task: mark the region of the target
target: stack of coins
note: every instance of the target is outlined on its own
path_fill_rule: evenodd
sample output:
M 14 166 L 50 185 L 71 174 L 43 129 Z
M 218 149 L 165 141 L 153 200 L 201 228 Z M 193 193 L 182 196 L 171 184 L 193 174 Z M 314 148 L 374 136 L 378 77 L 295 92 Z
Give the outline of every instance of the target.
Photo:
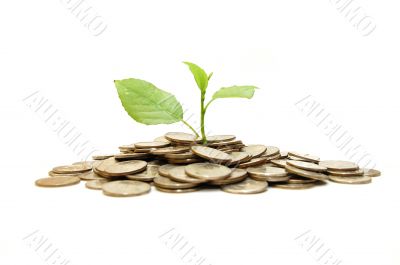
M 120 153 L 93 156 L 93 161 L 79 162 L 69 165 L 55 167 L 48 173 L 48 177 L 37 180 L 36 185 L 42 187 L 60 187 L 78 184 L 81 180 L 86 181 L 85 185 L 88 189 L 102 190 L 104 195 L 120 197 L 136 196 L 148 193 L 153 187 L 160 192 L 173 193 L 184 193 L 216 188 L 226 192 L 238 194 L 253 194 L 265 192 L 268 187 L 286 189 L 305 189 L 325 185 L 328 181 L 347 184 L 363 184 L 370 183 L 372 178 L 380 175 L 379 170 L 361 168 L 353 162 L 336 160 L 322 160 L 318 157 L 312 155 L 295 152 L 283 152 L 278 147 L 262 145 L 245 145 L 233 135 L 221 135 L 209 136 L 206 144 L 202 144 L 200 140 L 191 134 L 178 132 L 171 132 L 148 142 L 140 142 L 119 147 Z

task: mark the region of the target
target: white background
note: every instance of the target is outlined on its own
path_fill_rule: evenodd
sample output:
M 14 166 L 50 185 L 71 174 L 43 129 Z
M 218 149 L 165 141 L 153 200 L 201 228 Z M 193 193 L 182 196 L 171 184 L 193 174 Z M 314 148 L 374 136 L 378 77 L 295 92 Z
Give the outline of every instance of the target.
M 400 52 L 398 2 L 360 0 L 355 4 L 374 20 L 377 29 L 365 37 L 331 1 L 207 1 L 86 1 L 103 18 L 108 28 L 100 35 L 95 37 L 71 12 L 63 1 L 24 1 L 3 2 L 0 11 L 1 135 L 0 264 L 49 264 L 41 250 L 36 251 L 24 238 L 37 231 L 73 264 L 196 264 L 181 259 L 182 253 L 170 247 L 160 235 L 171 229 L 181 234 L 197 254 L 206 257 L 205 264 L 323 264 L 312 250 L 308 251 L 296 238 L 309 231 L 344 264 L 400 264 L 398 153 L 399 149 L 398 102 Z M 81 158 L 57 136 L 43 116 L 29 108 L 22 99 L 37 91 L 94 146 L 105 152 L 116 152 L 119 145 L 152 139 L 169 131 L 187 130 L 179 124 L 164 126 L 147 126 L 136 123 L 123 111 L 112 80 L 133 77 L 147 80 L 177 96 L 189 113 L 198 114 L 199 94 L 191 75 L 182 61 L 193 61 L 214 74 L 209 89 L 209 95 L 222 86 L 246 84 L 260 86 L 252 100 L 221 100 L 209 108 L 206 126 L 213 133 L 234 134 L 247 143 L 261 143 L 318 155 L 324 159 L 347 159 L 345 153 L 339 150 L 314 122 L 296 107 L 295 102 L 310 95 L 372 155 L 383 175 L 374 179 L 372 184 L 356 186 L 335 184 L 309 190 L 297 191 L 271 189 L 261 195 L 241 196 L 216 191 L 177 195 L 165 194 L 154 191 L 145 196 L 120 199 L 103 196 L 101 192 L 86 189 L 83 183 L 69 188 L 47 189 L 35 187 L 34 180 L 45 176 L 53 166 L 75 162 Z

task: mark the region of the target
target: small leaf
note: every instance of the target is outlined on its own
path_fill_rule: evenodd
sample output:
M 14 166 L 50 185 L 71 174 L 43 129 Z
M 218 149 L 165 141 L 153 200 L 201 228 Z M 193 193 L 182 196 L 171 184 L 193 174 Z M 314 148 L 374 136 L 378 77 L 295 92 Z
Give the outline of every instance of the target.
M 208 82 L 210 80 L 213 75 L 213 72 L 211 72 L 208 76 Z
M 205 71 L 201 68 L 195 64 L 188 62 L 184 62 L 189 68 L 193 75 L 199 89 L 204 93 L 206 90 L 208 86 L 208 79 L 209 79 Z
M 128 114 L 137 122 L 149 125 L 162 124 L 169 124 L 181 121 L 183 118 L 183 110 L 181 105 L 173 95 L 156 87 L 152 84 L 143 80 L 131 78 L 130 79 L 118 80 L 114 81 L 118 92 L 118 94 L 123 106 Z
M 251 99 L 253 96 L 256 88 L 258 87 L 252 86 L 232 86 L 230 87 L 224 87 L 219 90 L 215 92 L 212 98 L 214 100 L 220 98 L 246 98 Z

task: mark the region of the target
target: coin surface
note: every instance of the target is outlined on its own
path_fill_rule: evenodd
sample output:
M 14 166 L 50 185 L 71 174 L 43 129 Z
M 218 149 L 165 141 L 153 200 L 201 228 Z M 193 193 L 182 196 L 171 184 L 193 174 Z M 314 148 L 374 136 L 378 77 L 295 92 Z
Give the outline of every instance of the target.
M 114 158 L 117 160 L 123 161 L 124 160 L 129 160 L 142 159 L 146 159 L 150 157 L 151 155 L 147 153 L 122 153 L 114 155 Z
M 287 182 L 289 184 L 305 184 L 318 182 L 318 180 L 305 178 L 298 176 L 294 175 L 290 175 L 289 181 L 288 179 Z
M 237 194 L 252 194 L 261 193 L 266 191 L 268 186 L 268 183 L 264 181 L 259 181 L 248 178 L 243 181 L 238 183 L 231 184 L 222 186 L 221 189 L 225 192 Z
M 308 161 L 317 163 L 321 160 L 319 159 L 321 158 L 307 154 L 303 154 L 296 152 L 290 151 L 292 152 L 288 152 L 288 156 L 295 157 L 305 161 Z
M 292 160 L 288 160 L 286 163 L 291 166 L 302 169 L 311 171 L 320 172 L 326 172 L 327 170 L 327 168 L 311 162 L 300 161 Z
M 246 169 L 248 170 L 247 171 L 251 178 L 252 178 L 256 180 L 272 182 L 279 182 L 288 180 L 289 178 L 287 171 L 283 168 L 275 167 L 250 167 Z
M 231 161 L 226 164 L 229 165 L 235 165 L 241 163 L 246 162 L 251 160 L 251 156 L 248 153 L 244 152 L 233 152 L 229 154 L 231 159 Z
M 185 170 L 185 166 L 177 166 L 168 170 L 168 177 L 173 180 L 180 182 L 193 183 L 199 184 L 200 183 L 206 182 L 206 180 L 202 179 L 195 178 L 190 176 L 186 174 Z
M 358 165 L 352 162 L 347 161 L 335 160 L 324 160 L 326 161 L 321 161 L 320 160 L 319 165 L 326 167 L 328 170 L 339 171 L 349 171 L 356 170 L 359 168 Z
M 90 189 L 100 190 L 102 189 L 102 185 L 105 183 L 109 182 L 111 180 L 104 179 L 104 178 L 102 179 L 98 179 L 87 181 L 85 184 L 86 187 Z
M 313 183 L 288 183 L 282 184 L 278 183 L 280 184 L 275 184 L 272 186 L 276 188 L 287 189 L 298 190 L 303 189 L 307 189 L 317 186 Z
M 90 180 L 103 179 L 105 179 L 96 173 L 92 171 L 88 171 L 88 172 L 81 173 L 76 175 L 78 177 L 82 180 L 88 181 Z
M 155 186 L 158 191 L 166 193 L 177 193 L 175 194 L 181 193 L 185 193 L 194 192 L 199 190 L 199 188 L 194 188 L 178 189 L 170 189 L 164 188 L 157 186 Z
M 267 148 L 266 146 L 262 145 L 249 145 L 247 146 L 242 148 L 241 151 L 249 154 L 253 157 L 251 158 L 256 158 L 260 156 L 266 152 Z
M 177 165 L 170 164 L 167 164 L 163 165 L 158 168 L 158 172 L 161 176 L 168 177 L 169 177 L 169 170 L 173 168 L 177 167 Z
M 294 167 L 287 164 L 285 167 L 286 170 L 291 173 L 297 175 L 308 178 L 319 180 L 323 181 L 328 180 L 328 176 L 324 174 L 317 172 L 310 171 Z
M 145 171 L 139 173 L 126 175 L 126 179 L 127 178 L 131 180 L 146 181 L 152 181 L 155 177 L 159 176 L 158 170 L 159 168 L 159 166 L 150 166 L 148 165 Z
M 330 180 L 337 183 L 348 184 L 367 184 L 371 182 L 372 181 L 371 177 L 367 176 L 360 176 L 350 177 L 346 176 L 346 177 L 337 176 L 329 175 L 329 180 Z
M 104 194 L 109 196 L 120 197 L 138 196 L 149 192 L 151 188 L 151 186 L 147 183 L 138 181 L 128 180 L 121 180 L 119 181 L 115 181 L 104 183 L 103 182 L 102 189 Z
M 207 136 L 206 139 L 207 137 L 207 142 L 211 142 L 209 143 L 216 142 L 225 142 L 233 140 L 237 137 L 233 135 L 213 135 L 211 136 Z
M 147 163 L 147 162 L 139 160 L 129 160 L 127 161 L 119 162 L 106 166 L 103 171 L 105 173 L 109 176 L 122 176 L 134 174 L 142 171 L 146 169 Z
M 192 143 L 196 141 L 197 139 L 198 138 L 194 135 L 186 133 L 178 132 L 170 132 L 166 134 L 164 136 L 167 140 L 180 143 Z
M 80 173 L 88 171 L 92 169 L 92 165 L 87 164 L 89 163 L 85 163 L 83 164 L 67 165 L 55 167 L 51 170 L 54 172 L 60 174 L 67 173 Z
M 284 168 L 286 165 L 288 160 L 286 159 L 273 159 L 275 160 L 270 160 L 271 163 L 279 167 L 280 167 Z
M 186 183 L 174 181 L 169 178 L 160 176 L 158 176 L 154 178 L 154 184 L 158 187 L 169 189 L 182 189 L 191 188 L 196 186 L 199 184 L 193 183 Z
M 268 159 L 264 157 L 257 157 L 259 158 L 254 158 L 249 161 L 242 163 L 237 166 L 240 168 L 244 168 L 258 166 L 266 163 Z
M 170 153 L 165 155 L 165 158 L 172 159 L 187 159 L 196 157 L 193 152 L 189 151 L 188 152 L 180 153 L 174 154 L 176 153 Z
M 381 175 L 381 172 L 380 171 L 375 169 L 363 168 L 364 174 L 366 176 L 372 177 L 376 177 Z
M 169 143 L 171 142 L 164 137 L 166 136 L 161 136 L 156 138 L 155 137 L 154 141 L 159 142 L 164 142 Z
M 194 178 L 196 178 L 207 181 L 224 179 L 228 177 L 231 173 L 233 171 L 229 168 L 225 166 L 217 164 L 209 163 L 196 163 L 185 166 L 185 173 L 190 176 Z
M 214 180 L 209 182 L 209 184 L 214 185 L 225 185 L 239 182 L 243 180 L 247 177 L 247 172 L 245 169 L 235 168 L 234 170 L 233 168 L 231 174 L 227 178 L 219 180 Z
M 219 150 L 213 148 L 202 146 L 191 146 L 191 151 L 198 156 L 199 156 L 207 160 L 214 162 L 222 162 L 222 163 L 231 161 L 231 156 L 228 154 Z
M 189 147 L 178 147 L 172 146 L 170 147 L 166 147 L 152 150 L 151 153 L 151 154 L 158 155 L 175 154 L 180 153 L 184 153 L 188 151 L 189 151 Z
M 350 171 L 338 171 L 328 170 L 328 174 L 330 175 L 341 176 L 360 176 L 364 175 L 364 170 L 360 169 L 356 169 L 358 170 Z
M 134 144 L 135 148 L 140 148 L 138 149 L 145 148 L 143 149 L 150 148 L 159 148 L 166 147 L 170 145 L 170 143 L 163 141 L 155 141 L 151 142 L 139 142 Z
M 54 177 L 42 178 L 35 181 L 35 184 L 40 187 L 61 187 L 68 186 L 72 185 L 77 184 L 80 182 L 80 178 L 75 176 L 58 176 Z
M 280 151 L 278 147 L 272 146 L 267 146 L 266 152 L 262 155 L 265 156 L 269 157 L 272 156 L 279 155 L 280 158 L 280 153 L 279 153 Z

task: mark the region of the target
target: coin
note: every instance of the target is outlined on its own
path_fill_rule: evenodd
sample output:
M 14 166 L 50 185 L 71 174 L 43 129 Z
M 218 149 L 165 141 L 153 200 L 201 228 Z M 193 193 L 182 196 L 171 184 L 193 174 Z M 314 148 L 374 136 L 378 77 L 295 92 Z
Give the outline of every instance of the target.
M 159 148 L 166 147 L 171 144 L 164 141 L 155 141 L 151 142 L 139 142 L 134 144 L 135 148 L 143 149 L 150 148 Z
M 235 170 L 234 168 L 228 178 L 223 179 L 219 180 L 214 180 L 209 182 L 209 184 L 214 185 L 225 185 L 239 182 L 243 180 L 247 177 L 247 171 L 243 169 L 237 168 Z
M 288 179 L 287 182 L 289 184 L 305 184 L 318 182 L 318 180 L 313 179 L 309 179 L 294 175 L 290 175 L 289 181 Z
M 184 153 L 188 151 L 189 151 L 189 147 L 178 147 L 173 146 L 169 147 L 166 147 L 158 149 L 155 149 L 151 151 L 151 154 L 158 155 L 175 154 L 180 153 Z
M 147 166 L 146 170 L 140 173 L 126 175 L 126 179 L 127 178 L 131 180 L 146 181 L 152 181 L 155 177 L 159 176 L 158 170 L 159 168 L 159 166 Z
M 329 180 L 330 180 L 337 183 L 348 184 L 367 184 L 371 182 L 372 181 L 371 177 L 367 176 L 358 176 L 350 177 L 346 176 L 346 177 L 337 176 L 329 175 Z
M 37 186 L 44 187 L 62 187 L 77 184 L 80 182 L 80 178 L 75 176 L 56 176 L 58 177 L 53 177 L 43 178 L 36 180 L 35 183 Z
M 121 154 L 116 154 L 114 157 L 115 159 L 120 161 L 129 160 L 142 159 L 146 159 L 150 157 L 152 155 L 145 153 L 119 153 Z
M 102 185 L 105 183 L 109 182 L 111 180 L 106 179 L 102 178 L 104 179 L 98 179 L 87 181 L 85 184 L 86 187 L 90 189 L 100 190 L 102 189 Z
M 229 162 L 231 161 L 231 157 L 230 155 L 226 153 L 213 148 L 202 146 L 192 146 L 191 148 L 192 152 L 201 157 L 207 160 L 214 162 L 220 162 L 224 163 Z
M 196 186 L 199 184 L 193 183 L 186 183 L 174 181 L 166 177 L 158 176 L 154 178 L 154 184 L 158 187 L 169 189 L 182 189 L 191 188 Z
M 326 167 L 328 170 L 337 171 L 349 171 L 356 170 L 359 168 L 358 165 L 352 162 L 347 161 L 335 160 L 324 160 L 326 161 L 321 161 L 320 160 L 319 165 Z
M 170 141 L 181 143 L 192 143 L 196 141 L 197 139 L 198 138 L 194 135 L 186 133 L 178 132 L 170 132 L 166 134 L 165 133 L 165 138 Z
M 103 179 L 105 179 L 96 173 L 92 171 L 88 171 L 88 172 L 81 173 L 76 175 L 78 177 L 82 180 L 88 181 L 90 180 Z
M 231 155 L 230 156 L 231 160 L 227 165 L 235 165 L 241 163 L 246 162 L 251 160 L 251 157 L 248 153 L 244 152 L 233 152 L 229 154 Z
M 217 142 L 213 142 L 206 144 L 210 147 L 223 147 L 230 146 L 241 145 L 242 143 L 242 141 L 240 140 L 230 140 L 232 141 Z
M 241 151 L 249 154 L 254 158 L 256 158 L 260 156 L 266 152 L 267 148 L 266 146 L 262 145 L 249 145 L 247 146 L 242 148 Z
M 317 172 L 310 171 L 301 169 L 291 166 L 287 164 L 285 167 L 286 170 L 291 173 L 297 175 L 308 178 L 324 181 L 328 179 L 328 176 L 324 174 Z
M 280 151 L 280 154 L 281 158 L 287 158 L 288 156 L 288 152 L 286 151 Z
M 179 153 L 175 154 L 175 153 L 166 154 L 165 157 L 165 158 L 172 159 L 187 159 L 196 157 L 193 152 L 189 151 L 184 153 Z
M 295 152 L 291 151 L 293 152 L 288 152 L 288 155 L 294 157 L 299 158 L 306 161 L 314 162 L 318 163 L 320 160 L 320 158 L 318 157 L 307 154 L 301 154 L 297 152 Z
M 363 168 L 364 174 L 366 176 L 372 177 L 376 177 L 381 175 L 381 172 L 375 169 L 373 169 Z
M 279 153 L 280 151 L 278 147 L 272 146 L 267 146 L 266 152 L 262 155 L 264 156 L 271 157 L 269 156 L 274 156 L 278 154 L 280 158 L 280 153 Z
M 267 158 L 263 157 L 258 157 L 260 158 L 254 158 L 249 161 L 242 163 L 237 166 L 240 168 L 245 168 L 254 166 L 258 166 L 266 163 L 267 162 Z
M 286 165 L 288 160 L 286 159 L 273 159 L 275 160 L 270 160 L 271 163 L 279 167 L 280 167 L 284 168 Z
M 238 183 L 231 184 L 222 186 L 221 189 L 225 192 L 227 192 L 237 194 L 254 194 L 263 192 L 267 191 L 268 183 L 264 181 L 259 181 L 247 178 L 243 181 Z
M 92 156 L 92 159 L 95 160 L 104 160 L 110 158 L 114 156 L 113 154 L 108 154 L 106 155 L 96 155 Z
M 139 160 L 127 160 L 129 161 L 117 162 L 114 164 L 106 166 L 103 171 L 108 175 L 111 176 L 123 176 L 132 174 L 140 172 L 146 169 L 147 163 L 147 162 Z
M 196 163 L 204 161 L 204 160 L 197 158 L 191 158 L 187 159 L 170 159 L 169 158 L 168 163 L 173 164 L 185 164 L 185 165 L 187 164 Z
M 82 165 L 92 168 L 92 166 L 94 162 L 95 161 L 78 161 L 80 162 L 75 162 L 71 165 Z
M 185 166 L 185 173 L 190 176 L 194 178 L 198 178 L 199 179 L 208 181 L 213 180 L 218 180 L 227 178 L 231 174 L 232 170 L 229 168 L 225 166 L 217 164 L 209 163 L 196 163 Z
M 69 165 L 54 167 L 52 170 L 53 172 L 61 174 L 66 173 L 80 173 L 91 170 L 92 168 L 92 166 L 88 164 L 78 164 L 74 165 Z
M 131 144 L 129 145 L 125 145 L 117 147 L 122 151 L 132 151 L 132 152 L 136 149 L 135 144 Z
M 199 188 L 194 188 L 178 189 L 168 189 L 157 186 L 155 186 L 158 191 L 168 193 L 183 193 L 194 192 L 199 190 Z
M 177 166 L 168 170 L 168 177 L 173 180 L 180 182 L 191 183 L 195 183 L 197 184 L 202 183 L 207 181 L 203 179 L 194 178 L 186 174 L 185 170 L 185 166 Z
M 250 167 L 246 169 L 251 178 L 255 179 L 256 180 L 272 182 L 278 182 L 285 181 L 289 179 L 287 172 L 284 168 L 272 167 Z
M 360 176 L 364 175 L 364 170 L 360 169 L 352 171 L 336 171 L 328 170 L 328 174 L 330 175 L 341 176 L 345 177 L 348 176 Z
M 171 142 L 164 137 L 166 136 L 161 136 L 156 138 L 155 137 L 154 141 L 159 142 L 164 142 L 169 143 Z
M 233 135 L 214 135 L 212 136 L 207 136 L 206 139 L 207 137 L 207 142 L 225 142 L 234 140 L 237 137 Z
M 327 170 L 327 168 L 314 163 L 301 161 L 292 160 L 288 160 L 287 162 L 287 166 L 288 165 L 298 168 L 310 171 L 321 172 L 326 172 Z
M 287 189 L 294 189 L 292 190 L 306 189 L 311 188 L 317 186 L 313 183 L 286 183 L 282 184 L 280 183 L 278 184 L 279 183 L 275 184 L 272 186 L 276 188 Z
M 147 183 L 138 181 L 128 180 L 121 180 L 119 181 L 114 181 L 105 183 L 102 185 L 102 189 L 104 194 L 110 196 L 119 197 L 123 197 L 136 196 L 144 194 L 149 192 L 151 188 L 151 186 Z
M 168 177 L 169 177 L 169 170 L 173 168 L 177 167 L 177 165 L 170 164 L 167 164 L 163 165 L 158 168 L 158 172 L 161 176 Z

